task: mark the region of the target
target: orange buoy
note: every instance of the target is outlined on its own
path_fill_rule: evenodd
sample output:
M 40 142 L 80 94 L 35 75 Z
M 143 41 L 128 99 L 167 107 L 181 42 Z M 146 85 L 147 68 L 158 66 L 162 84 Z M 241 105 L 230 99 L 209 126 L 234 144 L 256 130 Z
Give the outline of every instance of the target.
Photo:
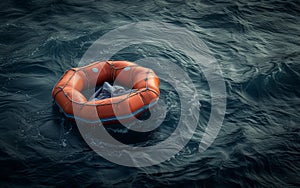
M 105 62 L 95 62 L 86 66 L 77 68 L 73 68 L 67 71 L 53 88 L 52 95 L 55 102 L 62 110 L 67 117 L 89 123 L 97 123 L 101 122 L 104 124 L 116 123 L 121 121 L 129 121 L 139 116 L 148 109 L 152 107 L 157 101 L 160 93 L 159 86 L 159 79 L 152 69 L 142 67 L 132 62 L 124 61 L 107 61 Z M 117 83 L 125 87 L 132 89 L 131 92 L 118 96 L 112 96 L 112 97 L 99 100 L 87 100 L 87 99 L 82 92 L 89 89 L 93 89 L 97 86 L 101 86 L 104 82 Z

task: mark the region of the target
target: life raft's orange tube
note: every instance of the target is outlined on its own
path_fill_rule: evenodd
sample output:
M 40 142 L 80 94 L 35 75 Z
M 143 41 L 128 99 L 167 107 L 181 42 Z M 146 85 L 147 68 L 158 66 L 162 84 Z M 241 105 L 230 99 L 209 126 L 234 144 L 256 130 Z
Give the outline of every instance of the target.
M 140 115 L 154 104 L 155 104 L 158 99 L 160 93 L 159 86 L 159 79 L 153 70 L 139 66 L 135 63 L 124 61 L 109 61 L 105 62 L 95 62 L 86 66 L 77 68 L 73 68 L 65 72 L 65 73 L 52 90 L 52 96 L 57 105 L 61 108 L 66 116 L 70 118 L 81 120 L 88 123 L 96 123 L 101 122 L 105 124 L 118 122 L 121 120 L 127 121 L 139 116 Z M 88 101 L 81 91 L 88 89 L 93 89 L 97 86 L 102 85 L 105 81 L 113 83 L 112 82 L 116 81 L 123 86 L 134 89 L 131 93 L 105 99 L 92 101 Z

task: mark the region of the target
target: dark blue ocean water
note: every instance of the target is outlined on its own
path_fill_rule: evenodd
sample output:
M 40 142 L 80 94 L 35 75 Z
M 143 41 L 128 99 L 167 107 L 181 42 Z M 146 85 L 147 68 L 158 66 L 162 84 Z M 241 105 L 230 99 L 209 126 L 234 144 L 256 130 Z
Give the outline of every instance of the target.
M 166 0 L 144 1 L 97 1 L 53 0 L 49 1 L 35 0 L 25 1 L 5 0 L 0 2 L 0 127 L 0 187 L 16 187 L 20 186 L 41 187 L 53 186 L 66 187 L 155 187 L 174 186 L 197 187 L 300 187 L 300 73 L 300 1 L 186 1 Z M 203 154 L 197 150 L 201 136 L 209 117 L 211 105 L 209 91 L 205 78 L 200 70 L 188 63 L 172 50 L 146 45 L 133 46 L 124 50 L 117 55 L 117 59 L 134 60 L 139 56 L 146 57 L 150 54 L 169 58 L 176 61 L 189 75 L 201 95 L 201 113 L 198 128 L 192 139 L 181 152 L 169 160 L 156 166 L 141 168 L 124 167 L 110 162 L 96 154 L 83 140 L 75 123 L 66 120 L 53 104 L 50 91 L 67 68 L 76 67 L 85 52 L 92 43 L 107 32 L 130 23 L 140 21 L 156 21 L 168 23 L 184 28 L 194 33 L 207 45 L 221 67 L 226 86 L 227 98 L 227 108 L 222 127 L 214 143 Z M 142 139 L 150 144 L 171 134 L 176 124 L 179 106 L 177 94 L 166 84 L 162 83 L 162 96 L 170 106 L 166 122 L 161 125 L 161 129 Z M 122 140 L 140 141 L 131 138 L 132 134 L 117 135 Z M 191 41 L 180 41 L 184 44 Z

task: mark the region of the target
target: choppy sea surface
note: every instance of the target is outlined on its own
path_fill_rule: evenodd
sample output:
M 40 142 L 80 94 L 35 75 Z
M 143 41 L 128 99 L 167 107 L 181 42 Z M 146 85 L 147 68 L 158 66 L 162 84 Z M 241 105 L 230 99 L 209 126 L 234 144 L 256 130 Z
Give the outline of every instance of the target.
M 245 1 L 178 1 L 174 0 L 136 1 L 117 1 L 33 0 L 28 1 L 6 0 L 0 2 L 0 148 L 0 187 L 28 186 L 33 187 L 163 187 L 168 186 L 201 187 L 299 187 L 300 177 L 300 23 L 300 1 Z M 178 64 L 189 75 L 199 93 L 201 107 L 198 128 L 190 141 L 183 150 L 169 160 L 155 166 L 140 168 L 127 167 L 115 164 L 103 158 L 91 149 L 82 138 L 75 123 L 67 120 L 53 104 L 51 93 L 53 87 L 65 71 L 76 66 L 89 47 L 100 37 L 112 30 L 128 24 L 141 21 L 165 22 L 189 30 L 205 43 L 220 66 L 226 86 L 227 100 L 226 112 L 221 129 L 214 143 L 204 152 L 198 152 L 199 142 L 208 120 L 211 108 L 210 92 L 203 72 L 175 51 L 162 46 L 142 44 L 128 47 L 117 54 L 114 58 L 134 61 L 141 57 L 160 56 Z M 161 82 L 161 98 L 167 101 L 168 114 L 158 130 L 143 138 L 149 144 L 158 142 L 157 140 L 166 138 L 174 131 L 180 109 L 177 92 L 167 83 Z M 126 133 L 119 133 L 118 139 L 139 142 Z M 194 41 L 181 41 L 183 45 Z

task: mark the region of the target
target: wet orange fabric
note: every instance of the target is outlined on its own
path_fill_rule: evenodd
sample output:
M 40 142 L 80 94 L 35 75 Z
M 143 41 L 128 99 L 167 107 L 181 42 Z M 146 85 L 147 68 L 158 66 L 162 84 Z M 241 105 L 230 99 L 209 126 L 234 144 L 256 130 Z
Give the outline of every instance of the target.
M 86 66 L 77 68 L 73 68 L 65 72 L 65 73 L 52 90 L 52 96 L 55 101 L 69 117 L 75 116 L 88 122 L 95 122 L 99 120 L 103 120 L 107 123 L 116 121 L 115 117 L 121 117 L 124 119 L 132 119 L 131 113 L 135 116 L 138 116 L 151 104 L 158 99 L 160 93 L 159 86 L 159 79 L 152 69 L 139 66 L 134 63 L 126 61 L 109 61 L 105 62 L 95 62 Z M 116 83 L 135 90 L 133 92 L 119 96 L 105 99 L 92 101 L 88 101 L 82 92 L 87 89 L 93 89 L 97 86 L 101 85 L 105 82 Z

